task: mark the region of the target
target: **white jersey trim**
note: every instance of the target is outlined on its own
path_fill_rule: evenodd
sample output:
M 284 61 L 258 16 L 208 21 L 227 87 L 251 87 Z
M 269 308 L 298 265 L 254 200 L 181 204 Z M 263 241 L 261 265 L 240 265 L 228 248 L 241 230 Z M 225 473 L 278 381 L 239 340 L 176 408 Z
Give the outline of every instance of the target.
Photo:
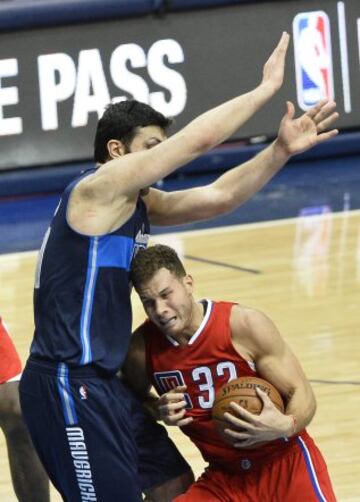
M 5 383 L 14 382 L 20 381 L 22 374 L 23 373 L 20 373 L 15 376 L 6 381 Z
M 203 319 L 199 327 L 192 337 L 190 339 L 188 345 L 192 345 L 200 335 L 205 327 L 209 319 L 212 309 L 213 304 L 211 300 L 207 299 L 204 300 L 207 302 L 207 306 L 205 314 Z
M 201 334 L 209 319 L 212 309 L 213 303 L 210 299 L 205 299 L 205 300 L 207 304 L 206 311 L 203 319 L 199 327 L 189 340 L 188 345 L 192 345 L 200 335 Z M 166 335 L 166 337 L 171 344 L 175 346 L 179 346 L 180 344 L 174 338 L 169 335 Z

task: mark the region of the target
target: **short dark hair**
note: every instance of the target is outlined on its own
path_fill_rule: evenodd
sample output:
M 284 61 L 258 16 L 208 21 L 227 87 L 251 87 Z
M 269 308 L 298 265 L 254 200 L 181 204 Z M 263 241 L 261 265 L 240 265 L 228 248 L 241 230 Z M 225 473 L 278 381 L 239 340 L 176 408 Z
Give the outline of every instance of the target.
M 146 283 L 154 276 L 156 272 L 162 268 L 166 269 L 179 278 L 186 276 L 186 272 L 184 267 L 175 250 L 167 245 L 158 244 L 145 249 L 140 249 L 135 256 L 132 262 L 131 271 L 131 280 L 135 288 L 138 289 L 142 284 Z
M 172 124 L 172 119 L 168 118 L 148 105 L 134 100 L 129 100 L 111 104 L 107 106 L 103 115 L 98 122 L 94 143 L 94 160 L 98 163 L 104 163 L 108 158 L 107 144 L 109 140 L 114 139 L 120 140 L 128 147 L 135 136 L 137 128 L 153 125 L 158 126 L 165 131 Z

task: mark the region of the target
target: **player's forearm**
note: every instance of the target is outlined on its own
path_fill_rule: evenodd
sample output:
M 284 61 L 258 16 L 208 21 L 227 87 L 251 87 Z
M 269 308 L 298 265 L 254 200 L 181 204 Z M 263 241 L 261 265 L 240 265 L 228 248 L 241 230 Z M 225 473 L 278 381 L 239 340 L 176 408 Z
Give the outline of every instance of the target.
M 220 177 L 212 186 L 219 192 L 219 200 L 227 200 L 227 210 L 230 211 L 242 204 L 265 186 L 270 179 L 286 164 L 290 157 L 284 149 L 275 141 L 250 160 L 228 171 Z
M 266 103 L 275 94 L 276 89 L 268 83 L 263 83 L 251 91 L 226 102 L 206 112 L 199 116 L 191 122 L 183 129 L 190 138 L 197 138 L 203 147 L 201 147 L 204 151 L 213 148 L 230 137 Z
M 285 413 L 292 416 L 292 421 L 290 422 L 290 426 L 288 436 L 291 436 L 298 433 L 310 424 L 316 410 L 316 401 L 312 390 L 309 385 L 309 389 L 297 389 L 292 396 L 287 405 Z

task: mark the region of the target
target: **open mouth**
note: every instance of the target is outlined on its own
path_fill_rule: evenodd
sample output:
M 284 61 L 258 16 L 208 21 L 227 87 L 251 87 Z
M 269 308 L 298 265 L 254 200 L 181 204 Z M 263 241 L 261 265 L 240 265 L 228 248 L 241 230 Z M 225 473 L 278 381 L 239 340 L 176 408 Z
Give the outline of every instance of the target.
M 162 327 L 170 327 L 175 323 L 177 319 L 176 316 L 170 318 L 165 320 L 161 320 L 160 323 Z

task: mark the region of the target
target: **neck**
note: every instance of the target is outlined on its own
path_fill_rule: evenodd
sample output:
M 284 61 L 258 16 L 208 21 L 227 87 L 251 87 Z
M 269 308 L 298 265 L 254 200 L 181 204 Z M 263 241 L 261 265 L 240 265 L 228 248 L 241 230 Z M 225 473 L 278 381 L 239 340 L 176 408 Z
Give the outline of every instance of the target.
M 204 305 L 200 302 L 194 302 L 192 311 L 188 326 L 184 330 L 179 337 L 175 337 L 180 345 L 187 345 L 189 341 L 199 328 L 204 317 Z

